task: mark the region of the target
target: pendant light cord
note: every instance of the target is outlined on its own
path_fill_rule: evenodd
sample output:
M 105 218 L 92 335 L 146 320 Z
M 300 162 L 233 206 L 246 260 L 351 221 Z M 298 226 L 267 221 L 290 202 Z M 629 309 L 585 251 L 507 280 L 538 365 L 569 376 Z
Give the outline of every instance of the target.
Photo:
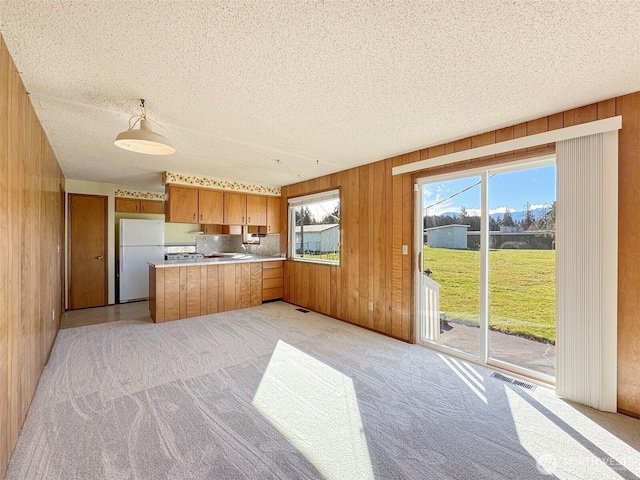
M 128 130 L 132 130 L 142 119 L 146 119 L 146 114 L 145 101 L 144 99 L 140 99 L 141 104 L 140 102 L 141 114 L 139 115 L 133 115 L 129 118 L 128 125 L 129 125 Z M 136 120 L 132 125 L 131 120 L 135 118 L 136 118 Z M 153 122 L 156 123 L 158 122 Z
M 140 102 L 141 114 L 139 115 L 133 115 L 129 118 L 128 125 L 129 125 L 128 130 L 133 130 L 139 122 L 143 119 L 153 123 L 153 124 L 157 125 L 166 131 L 172 132 L 160 123 L 152 119 L 147 118 L 146 113 L 145 100 L 140 98 L 141 104 Z M 131 122 L 134 118 L 137 120 L 132 124 Z

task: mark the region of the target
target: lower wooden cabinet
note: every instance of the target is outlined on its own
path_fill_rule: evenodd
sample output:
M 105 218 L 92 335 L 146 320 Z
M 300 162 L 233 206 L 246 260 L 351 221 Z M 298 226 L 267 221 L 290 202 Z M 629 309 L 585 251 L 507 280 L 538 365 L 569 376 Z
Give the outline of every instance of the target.
M 152 319 L 158 323 L 260 305 L 262 301 L 262 262 L 228 263 L 213 265 L 203 265 L 166 267 L 158 268 L 149 266 L 150 293 L 149 306 Z
M 263 284 L 262 297 L 263 301 L 278 299 L 283 297 L 283 261 L 273 261 L 271 262 L 265 262 L 263 266 L 262 276 L 263 280 L 262 279 Z

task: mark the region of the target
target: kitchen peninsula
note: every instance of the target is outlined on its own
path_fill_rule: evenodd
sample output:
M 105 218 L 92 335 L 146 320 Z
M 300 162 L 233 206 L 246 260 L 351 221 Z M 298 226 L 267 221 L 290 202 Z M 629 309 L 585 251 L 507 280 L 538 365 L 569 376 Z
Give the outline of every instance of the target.
M 264 301 L 282 298 L 283 270 L 283 263 L 284 258 L 237 253 L 235 254 L 219 254 L 211 258 L 198 259 L 166 260 L 149 264 L 149 306 L 152 319 L 158 323 L 260 305 Z

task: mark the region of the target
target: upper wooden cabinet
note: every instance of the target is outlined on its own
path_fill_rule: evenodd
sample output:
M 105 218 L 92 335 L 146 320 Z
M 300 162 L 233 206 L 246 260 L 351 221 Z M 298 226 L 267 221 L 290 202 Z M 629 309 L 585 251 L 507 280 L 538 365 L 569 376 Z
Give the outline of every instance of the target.
M 214 190 L 203 190 L 198 190 L 199 200 L 198 204 L 199 210 L 199 223 L 206 224 L 222 224 L 224 221 L 224 196 L 223 192 Z
M 246 217 L 247 215 L 246 225 L 263 226 L 267 225 L 267 196 L 246 195 Z
M 168 196 L 166 208 L 166 221 L 177 223 L 199 223 L 205 225 L 239 225 L 260 226 L 259 233 L 280 233 L 280 213 L 281 201 L 279 197 L 271 197 L 208 189 L 200 189 L 193 187 L 170 184 L 165 188 Z M 216 234 L 211 226 L 209 234 Z
M 139 213 L 140 209 L 140 204 L 138 199 L 128 198 L 120 198 L 118 196 L 115 200 L 115 212 Z
M 246 225 L 247 207 L 247 195 L 238 193 L 224 192 L 224 219 L 223 223 L 233 225 Z
M 198 203 L 199 193 L 198 189 L 173 185 L 168 185 L 166 189 L 168 196 L 166 212 L 166 221 L 177 223 L 198 223 Z
M 280 233 L 281 227 L 280 217 L 281 213 L 281 199 L 278 197 L 267 197 L 266 200 L 267 209 L 266 214 L 266 233 L 273 234 Z
M 164 202 L 160 201 L 148 200 L 140 200 L 140 213 L 146 213 L 163 214 L 165 213 L 164 208 Z
M 164 214 L 164 202 L 160 201 L 117 197 L 115 200 L 115 212 L 136 213 L 143 213 Z

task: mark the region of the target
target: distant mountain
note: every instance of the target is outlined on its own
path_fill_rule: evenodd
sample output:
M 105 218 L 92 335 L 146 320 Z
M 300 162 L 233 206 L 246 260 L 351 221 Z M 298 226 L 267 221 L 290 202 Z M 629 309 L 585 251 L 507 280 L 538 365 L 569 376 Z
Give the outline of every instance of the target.
M 548 212 L 550 208 L 536 208 L 531 210 L 534 219 L 538 218 Z M 515 221 L 520 221 L 524 218 L 526 211 L 523 210 L 519 211 L 515 211 L 511 212 L 512 219 Z M 446 212 L 439 215 L 441 216 L 451 216 L 449 217 L 459 216 L 459 209 L 458 211 Z M 489 216 L 494 219 L 504 218 L 504 213 L 494 213 Z

